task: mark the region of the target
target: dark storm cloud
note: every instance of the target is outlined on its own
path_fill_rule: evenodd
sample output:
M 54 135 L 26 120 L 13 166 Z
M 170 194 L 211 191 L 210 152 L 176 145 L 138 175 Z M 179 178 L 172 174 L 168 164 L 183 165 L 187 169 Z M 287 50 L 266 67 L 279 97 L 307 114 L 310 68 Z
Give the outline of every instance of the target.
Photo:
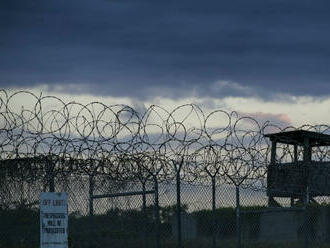
M 94 94 L 137 97 L 142 98 L 159 95 L 175 98 L 184 95 L 216 96 L 231 95 L 270 97 L 278 93 L 319 96 L 329 94 L 330 35 L 328 30 L 330 1 L 275 0 L 201 1 L 114 0 L 76 1 L 53 0 L 45 1 L 5 0 L 0 2 L 0 86 L 5 87 L 30 87 L 40 84 L 48 84 L 50 88 L 60 85 L 78 85 L 69 89 L 72 91 L 87 91 Z

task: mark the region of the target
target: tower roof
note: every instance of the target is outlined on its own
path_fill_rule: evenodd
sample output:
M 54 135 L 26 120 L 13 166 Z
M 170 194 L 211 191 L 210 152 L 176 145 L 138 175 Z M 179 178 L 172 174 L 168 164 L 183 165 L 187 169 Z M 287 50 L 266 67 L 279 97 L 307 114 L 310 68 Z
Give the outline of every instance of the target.
M 303 130 L 296 130 L 292 131 L 288 131 L 275 133 L 270 133 L 263 136 L 270 138 L 271 141 L 275 141 L 281 143 L 295 145 L 303 145 L 304 143 L 305 138 L 309 139 L 309 142 L 311 146 L 330 146 L 330 135 L 321 133 Z

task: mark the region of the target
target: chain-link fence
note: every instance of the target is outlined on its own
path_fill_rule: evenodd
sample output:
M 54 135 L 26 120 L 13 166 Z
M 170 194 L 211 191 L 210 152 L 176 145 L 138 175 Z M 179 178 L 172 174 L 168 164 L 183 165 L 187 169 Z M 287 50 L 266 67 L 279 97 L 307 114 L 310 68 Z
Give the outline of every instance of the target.
M 329 204 L 330 187 L 328 183 L 329 171 L 330 139 L 328 126 L 304 126 L 297 129 L 290 127 L 279 127 L 271 123 L 221 110 L 205 113 L 194 104 L 180 106 L 170 111 L 158 106 L 151 106 L 141 113 L 126 105 L 107 105 L 97 102 L 82 104 L 74 102 L 65 103 L 56 97 L 38 97 L 29 92 L 17 92 L 10 95 L 4 91 L 0 91 L 0 248 L 39 247 L 39 196 L 41 192 L 67 192 L 69 211 L 69 247 L 85 248 L 112 247 L 257 247 L 330 247 Z M 23 106 L 18 106 L 16 99 L 30 98 Z

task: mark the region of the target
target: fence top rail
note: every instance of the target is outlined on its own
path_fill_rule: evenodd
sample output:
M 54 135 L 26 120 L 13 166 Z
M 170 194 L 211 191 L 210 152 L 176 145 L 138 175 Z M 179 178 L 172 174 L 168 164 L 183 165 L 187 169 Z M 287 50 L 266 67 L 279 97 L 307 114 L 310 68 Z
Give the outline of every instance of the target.
M 156 192 L 153 190 L 149 190 L 145 191 L 140 191 L 126 192 L 122 192 L 109 194 L 95 195 L 92 196 L 93 199 L 110 198 L 119 197 L 127 196 L 131 196 L 147 194 L 153 194 Z

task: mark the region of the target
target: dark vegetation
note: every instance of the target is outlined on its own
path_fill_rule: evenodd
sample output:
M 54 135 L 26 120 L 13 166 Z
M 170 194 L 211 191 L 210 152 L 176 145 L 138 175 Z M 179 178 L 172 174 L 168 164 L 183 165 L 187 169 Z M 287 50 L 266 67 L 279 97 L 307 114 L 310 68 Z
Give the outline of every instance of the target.
M 70 214 L 69 219 L 69 247 L 74 248 L 85 248 L 118 247 L 144 247 L 145 243 L 154 248 L 155 240 L 155 230 L 154 211 L 154 207 L 147 207 L 145 217 L 141 210 L 128 210 L 112 209 L 101 215 L 89 216 L 83 216 L 76 212 Z M 39 247 L 39 209 L 34 209 L 21 207 L 14 210 L 8 209 L 0 210 L 0 248 L 34 248 Z M 236 228 L 235 219 L 235 209 L 231 208 L 218 208 L 214 216 L 210 210 L 205 210 L 195 211 L 191 213 L 197 224 L 197 235 L 198 239 L 194 241 L 186 241 L 185 247 L 209 247 L 213 230 L 212 225 L 215 216 L 217 227 L 217 236 L 219 240 L 219 245 L 226 243 L 226 247 L 235 247 L 235 232 Z M 247 240 L 244 247 L 287 247 L 282 244 L 277 246 L 265 244 L 261 246 L 255 241 L 258 236 L 260 224 L 260 214 L 257 210 L 264 207 L 242 207 L 242 232 L 243 240 Z M 160 234 L 162 247 L 176 247 L 176 241 L 172 234 L 172 223 L 175 217 L 175 206 L 169 206 L 160 208 Z M 316 207 L 311 207 L 310 217 L 317 218 L 318 211 Z M 289 247 L 299 247 L 291 243 Z M 330 207 L 326 206 L 329 213 Z M 188 209 L 184 205 L 183 210 Z M 328 247 L 321 245 L 317 247 Z M 252 214 L 248 212 L 252 210 Z
M 89 216 L 83 216 L 76 212 L 70 214 L 69 219 L 69 241 L 70 247 L 75 247 L 79 248 L 88 247 L 103 247 L 103 245 L 114 247 L 142 247 L 145 241 L 151 245 L 155 240 L 155 232 L 154 207 L 147 207 L 145 218 L 141 210 L 128 210 L 112 209 L 101 215 Z M 23 247 L 30 248 L 39 246 L 39 209 L 19 208 L 15 210 L 0 210 L 0 248 L 12 248 Z M 218 228 L 218 236 L 225 238 L 234 238 L 235 232 L 235 210 L 232 208 L 221 208 L 216 211 L 216 217 Z M 172 222 L 175 217 L 175 206 L 160 207 L 160 236 L 163 243 L 172 243 L 171 239 L 175 242 L 172 236 Z M 195 217 L 197 225 L 198 235 L 202 237 L 207 238 L 212 235 L 212 225 L 213 215 L 210 210 L 193 211 L 191 215 Z M 183 212 L 188 208 L 183 205 Z M 255 218 L 253 221 L 257 223 L 259 219 Z M 145 239 L 144 233 L 148 233 Z

